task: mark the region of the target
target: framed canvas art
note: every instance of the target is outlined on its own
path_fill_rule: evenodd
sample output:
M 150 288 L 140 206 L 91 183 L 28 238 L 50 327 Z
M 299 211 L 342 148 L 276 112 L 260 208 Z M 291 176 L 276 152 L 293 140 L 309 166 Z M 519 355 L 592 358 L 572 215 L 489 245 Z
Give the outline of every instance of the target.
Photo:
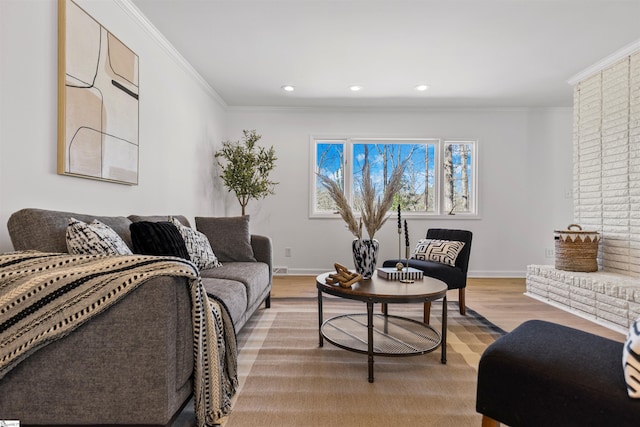
M 138 184 L 139 128 L 139 89 L 138 56 L 122 42 L 71 0 L 58 0 L 59 13 L 58 128 L 58 173 L 61 174 L 133 185 Z

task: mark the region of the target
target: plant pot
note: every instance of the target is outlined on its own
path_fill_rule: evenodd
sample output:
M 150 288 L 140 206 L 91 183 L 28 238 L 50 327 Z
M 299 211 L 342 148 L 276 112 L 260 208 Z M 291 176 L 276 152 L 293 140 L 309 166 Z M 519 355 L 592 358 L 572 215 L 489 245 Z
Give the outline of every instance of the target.
M 352 243 L 353 256 L 356 273 L 361 274 L 364 279 L 370 278 L 375 274 L 379 246 L 379 242 L 375 239 L 354 239 Z

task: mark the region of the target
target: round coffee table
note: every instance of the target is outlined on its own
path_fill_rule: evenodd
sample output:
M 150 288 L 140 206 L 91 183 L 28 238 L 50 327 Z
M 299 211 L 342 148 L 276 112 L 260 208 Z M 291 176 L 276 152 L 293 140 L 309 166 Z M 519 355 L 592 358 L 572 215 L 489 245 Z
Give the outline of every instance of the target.
M 437 279 L 425 277 L 412 283 L 402 283 L 397 280 L 390 280 L 375 276 L 353 284 L 349 289 L 325 283 L 330 272 L 317 276 L 319 327 L 319 346 L 323 347 L 324 339 L 343 349 L 368 355 L 368 382 L 374 382 L 373 368 L 375 355 L 386 356 L 405 356 L 425 354 L 441 347 L 441 363 L 446 364 L 447 302 L 446 298 L 447 284 Z M 373 307 L 375 303 L 387 304 L 392 303 L 421 303 L 434 301 L 439 299 L 443 300 L 442 328 L 440 333 L 428 324 L 404 317 L 388 315 L 386 309 L 382 315 L 373 315 Z M 367 312 L 354 314 L 342 315 L 323 321 L 323 293 L 347 299 L 366 302 Z

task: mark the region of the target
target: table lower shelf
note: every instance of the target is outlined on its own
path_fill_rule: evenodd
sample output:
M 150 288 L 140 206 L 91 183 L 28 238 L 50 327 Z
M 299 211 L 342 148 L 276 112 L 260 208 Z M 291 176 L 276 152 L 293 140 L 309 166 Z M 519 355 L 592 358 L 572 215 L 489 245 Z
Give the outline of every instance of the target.
M 373 354 L 383 356 L 399 356 L 418 355 L 431 352 L 438 348 L 442 341 L 442 334 L 429 325 L 415 320 L 398 316 L 386 315 L 373 315 Z M 368 354 L 368 342 L 367 313 L 341 315 L 327 320 L 322 324 L 321 331 L 324 338 L 332 344 L 344 349 L 360 353 Z

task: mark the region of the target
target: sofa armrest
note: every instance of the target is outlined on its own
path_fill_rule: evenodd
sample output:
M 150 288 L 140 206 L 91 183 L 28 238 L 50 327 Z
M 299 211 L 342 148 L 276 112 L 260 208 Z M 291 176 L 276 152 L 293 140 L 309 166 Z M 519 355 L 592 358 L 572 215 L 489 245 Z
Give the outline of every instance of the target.
M 270 237 L 251 234 L 251 244 L 254 254 L 254 256 L 258 262 L 262 262 L 266 263 L 269 267 L 269 279 L 270 283 L 272 282 L 273 270 L 273 258 L 272 243 Z
M 116 304 L 86 322 L 68 335 L 51 343 L 35 352 L 0 379 L 0 416 L 21 421 L 25 424 L 99 425 L 133 424 L 144 425 L 166 425 L 192 395 L 193 383 L 193 332 L 189 289 L 186 278 L 164 276 L 154 278 L 141 285 Z

